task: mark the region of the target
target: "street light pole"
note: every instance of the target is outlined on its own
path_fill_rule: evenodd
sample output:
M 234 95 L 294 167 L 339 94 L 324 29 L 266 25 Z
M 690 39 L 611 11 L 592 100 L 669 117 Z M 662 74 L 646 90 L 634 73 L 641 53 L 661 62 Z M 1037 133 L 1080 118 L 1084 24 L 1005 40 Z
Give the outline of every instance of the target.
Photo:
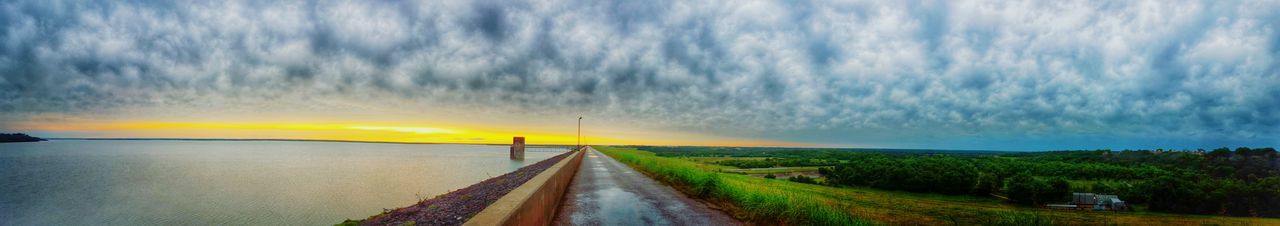
M 577 149 L 582 149 L 582 116 L 577 116 Z

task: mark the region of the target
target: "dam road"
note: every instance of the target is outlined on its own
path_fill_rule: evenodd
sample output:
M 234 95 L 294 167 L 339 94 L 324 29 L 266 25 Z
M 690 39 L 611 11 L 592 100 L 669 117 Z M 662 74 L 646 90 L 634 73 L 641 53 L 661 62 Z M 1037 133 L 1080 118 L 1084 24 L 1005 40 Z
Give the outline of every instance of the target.
M 587 153 L 567 191 L 553 224 L 558 225 L 741 225 L 741 223 L 722 212 L 689 197 L 671 187 L 654 180 L 591 147 L 586 147 Z

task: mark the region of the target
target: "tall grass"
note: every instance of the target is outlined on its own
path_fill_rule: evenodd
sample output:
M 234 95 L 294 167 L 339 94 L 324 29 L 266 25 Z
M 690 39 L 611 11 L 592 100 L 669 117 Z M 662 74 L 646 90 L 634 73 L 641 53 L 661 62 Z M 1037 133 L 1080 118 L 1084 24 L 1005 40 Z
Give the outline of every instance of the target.
M 602 152 L 639 170 L 649 173 L 659 180 L 685 187 L 692 195 L 700 198 L 730 203 L 736 210 L 734 214 L 749 221 L 768 224 L 772 223 L 802 225 L 871 225 L 874 223 L 861 218 L 830 204 L 823 202 L 821 198 L 807 194 L 769 187 L 767 183 L 761 183 L 764 179 L 717 173 L 699 164 L 684 160 L 660 157 L 651 153 L 628 148 L 608 147 L 596 147 Z
M 981 224 L 986 225 L 997 225 L 1022 226 L 1056 225 L 1053 217 L 1044 214 L 1033 212 L 1004 211 L 1002 212 L 995 213 L 995 217 L 987 218 L 981 218 L 986 221 Z

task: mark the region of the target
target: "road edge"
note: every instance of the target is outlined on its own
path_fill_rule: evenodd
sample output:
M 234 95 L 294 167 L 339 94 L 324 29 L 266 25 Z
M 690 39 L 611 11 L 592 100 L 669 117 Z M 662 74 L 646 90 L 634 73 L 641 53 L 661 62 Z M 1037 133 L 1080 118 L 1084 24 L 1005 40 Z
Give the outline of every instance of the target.
M 468 226 L 477 225 L 546 225 L 553 221 L 561 201 L 573 179 L 580 167 L 587 146 L 582 149 L 574 152 L 570 158 L 566 158 L 557 163 L 497 200 L 467 221 L 463 224 Z

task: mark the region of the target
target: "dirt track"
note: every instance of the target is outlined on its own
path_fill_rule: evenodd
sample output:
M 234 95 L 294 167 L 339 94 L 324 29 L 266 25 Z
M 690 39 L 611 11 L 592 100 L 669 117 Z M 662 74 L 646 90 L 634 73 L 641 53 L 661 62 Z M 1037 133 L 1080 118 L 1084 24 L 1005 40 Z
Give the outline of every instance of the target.
M 711 208 L 704 204 L 690 198 L 670 187 L 652 179 L 609 157 L 591 148 L 586 155 L 563 201 L 554 224 L 559 225 L 739 225 L 740 223 L 722 212 Z

